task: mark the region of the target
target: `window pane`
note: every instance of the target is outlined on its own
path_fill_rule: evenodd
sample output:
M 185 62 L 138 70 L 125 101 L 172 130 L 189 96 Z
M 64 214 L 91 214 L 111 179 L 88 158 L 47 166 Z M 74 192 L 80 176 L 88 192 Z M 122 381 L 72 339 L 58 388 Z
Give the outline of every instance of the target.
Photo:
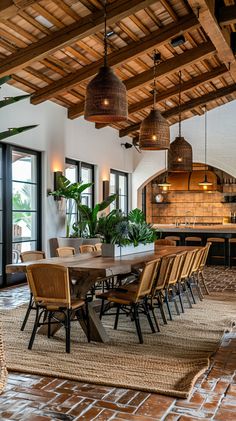
M 30 241 L 32 242 L 13 243 L 12 249 L 13 251 L 13 259 L 17 260 L 18 258 L 18 263 L 20 260 L 20 256 L 19 258 L 20 253 L 25 251 L 36 250 L 36 242 L 34 241 Z
M 93 172 L 91 168 L 83 167 L 82 165 L 81 170 L 81 179 L 84 184 L 91 183 L 93 182 Z M 92 186 L 85 190 L 86 193 L 88 193 L 92 194 Z
M 77 166 L 73 164 L 66 163 L 65 166 L 65 174 L 66 178 L 68 178 L 72 183 L 77 182 L 78 177 L 77 170 Z
M 19 212 L 13 211 L 12 215 L 13 221 L 12 231 L 13 241 L 15 242 L 31 240 L 36 240 L 36 213 L 28 212 Z
M 120 175 L 119 176 L 119 194 L 121 195 L 125 195 L 126 193 L 126 176 Z
M 110 176 L 110 194 L 114 194 L 116 193 L 116 189 L 115 174 L 111 173 Z
M 12 153 L 12 179 L 18 181 L 23 181 L 34 182 L 34 184 L 37 180 L 36 163 L 36 156 L 24 152 L 14 151 Z
M 127 201 L 127 196 L 119 196 L 119 209 L 123 210 L 121 211 L 125 213 L 127 212 L 127 205 L 126 207 Z
M 13 210 L 36 210 L 37 206 L 37 186 L 35 185 L 23 183 L 15 182 L 13 182 L 12 185 L 13 191 L 12 204 Z

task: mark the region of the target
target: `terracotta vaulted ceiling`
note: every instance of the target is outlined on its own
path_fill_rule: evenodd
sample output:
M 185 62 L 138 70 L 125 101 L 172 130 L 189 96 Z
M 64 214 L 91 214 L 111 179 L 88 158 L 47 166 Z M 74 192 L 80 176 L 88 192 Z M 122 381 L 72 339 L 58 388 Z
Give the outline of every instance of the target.
M 203 113 L 202 105 L 207 104 L 209 110 L 236 98 L 236 62 L 234 53 L 236 14 L 236 7 L 233 0 L 208 0 L 107 0 L 107 9 L 109 38 L 108 63 L 116 69 L 116 73 L 124 82 L 127 88 L 129 107 L 129 121 L 111 125 L 118 130 L 121 137 L 127 135 L 134 137 L 138 135 L 140 122 L 147 114 L 152 104 L 153 74 L 153 62 L 152 57 L 154 49 L 161 54 L 162 61 L 157 68 L 158 107 L 172 125 L 178 120 L 178 72 L 182 69 L 182 118 L 186 119 Z M 32 94 L 31 99 L 32 104 L 39 104 L 46 100 L 52 100 L 68 109 L 68 118 L 73 119 L 83 115 L 85 90 L 88 82 L 97 72 L 103 61 L 103 0 L 0 0 L 0 76 L 12 75 L 11 84 Z M 185 38 L 185 43 L 177 47 L 172 47 L 171 40 L 182 33 Z M 98 130 L 103 125 L 97 125 Z

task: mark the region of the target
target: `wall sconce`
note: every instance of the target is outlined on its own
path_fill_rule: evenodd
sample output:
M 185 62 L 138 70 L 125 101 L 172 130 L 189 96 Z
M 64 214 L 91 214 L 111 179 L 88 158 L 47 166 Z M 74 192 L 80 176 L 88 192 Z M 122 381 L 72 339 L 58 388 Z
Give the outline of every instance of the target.
M 54 174 L 54 191 L 57 190 L 58 190 L 59 186 L 59 180 L 62 175 L 63 175 L 62 171 L 55 171 Z M 61 197 L 57 196 L 54 196 L 54 200 L 61 200 Z
M 110 188 L 110 184 L 109 180 L 103 180 L 103 200 L 105 200 L 109 195 Z

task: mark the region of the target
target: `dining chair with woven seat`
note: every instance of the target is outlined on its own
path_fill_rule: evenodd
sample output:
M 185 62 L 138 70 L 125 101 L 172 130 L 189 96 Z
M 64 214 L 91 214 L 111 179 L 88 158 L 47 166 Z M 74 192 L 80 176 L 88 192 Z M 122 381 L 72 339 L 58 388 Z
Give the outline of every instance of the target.
M 75 248 L 73 247 L 66 246 L 64 247 L 58 247 L 56 250 L 56 256 L 59 257 L 67 257 L 75 255 Z
M 151 309 L 153 316 L 157 328 L 158 330 L 159 326 L 154 310 L 156 306 L 160 309 L 160 311 L 164 324 L 167 324 L 167 320 L 164 309 L 163 304 L 165 299 L 165 295 L 164 290 L 167 283 L 168 277 L 176 255 L 162 256 L 161 260 L 155 281 L 154 280 L 153 287 L 151 293 L 150 299 L 151 305 Z
M 38 260 L 45 259 L 45 253 L 44 251 L 40 251 L 30 250 L 31 251 L 26 251 L 21 253 L 20 256 L 21 262 L 28 262 Z M 24 331 L 25 327 L 29 317 L 31 310 L 35 310 L 36 309 L 33 298 L 33 295 L 30 289 L 30 297 L 29 302 L 25 316 L 23 322 L 22 321 L 21 331 Z
M 192 262 L 188 284 L 192 297 L 194 304 L 196 303 L 196 300 L 193 293 L 193 287 L 195 287 L 198 297 L 202 302 L 203 296 L 199 282 L 199 278 L 198 275 L 200 267 L 203 257 L 203 255 L 205 252 L 204 248 L 199 248 L 201 249 L 196 249 L 194 256 L 194 258 Z
M 206 294 L 209 295 L 209 291 L 207 287 L 206 280 L 205 276 L 204 271 L 209 253 L 210 249 L 212 243 L 208 241 L 206 245 L 203 249 L 204 251 L 202 254 L 201 258 L 197 272 L 197 275 L 199 284 L 202 284 Z
M 95 251 L 100 252 L 101 252 L 102 248 L 102 243 L 97 243 L 94 245 Z
M 37 331 L 40 326 L 47 325 L 48 329 L 48 338 L 51 338 L 51 326 L 55 324 L 64 326 L 66 335 L 66 352 L 70 354 L 70 343 L 71 321 L 74 320 L 80 320 L 79 311 L 81 311 L 87 330 L 87 338 L 90 343 L 90 327 L 87 300 L 78 299 L 71 299 L 70 290 L 69 270 L 62 265 L 48 264 L 32 264 L 27 267 L 27 273 L 28 279 L 33 295 L 36 306 L 36 314 L 35 321 L 28 347 L 28 349 L 32 349 Z M 59 313 L 61 317 L 57 317 Z M 44 320 L 41 322 L 41 317 Z
M 88 253 L 95 252 L 96 250 L 94 245 L 83 245 L 79 246 L 79 249 L 80 253 Z
M 190 308 L 192 308 L 192 305 L 189 294 L 189 280 L 191 273 L 193 265 L 194 258 L 197 251 L 197 248 L 193 250 L 187 251 L 181 270 L 180 270 L 178 283 L 181 285 L 186 297 Z M 181 304 L 181 295 L 180 298 L 180 302 L 182 309 L 184 313 L 183 302 Z
M 184 252 L 176 254 L 168 276 L 167 282 L 165 286 L 165 300 L 167 307 L 169 315 L 170 320 L 174 320 L 172 315 L 170 306 L 170 302 L 174 303 L 177 315 L 180 315 L 179 306 L 178 308 L 177 299 L 178 297 L 181 302 L 181 300 L 178 281 L 179 281 L 179 276 L 184 260 L 186 256 L 186 252 Z M 181 304 L 181 306 L 183 312 L 183 308 Z
M 117 309 L 114 326 L 114 329 L 117 329 L 120 312 L 120 310 L 123 310 L 125 314 L 130 314 L 132 319 L 135 323 L 136 329 L 140 343 L 143 343 L 143 337 L 140 324 L 139 315 L 141 313 L 145 314 L 149 323 L 152 333 L 153 331 L 154 334 L 155 330 L 149 311 L 148 301 L 156 275 L 157 268 L 160 262 L 160 259 L 156 259 L 145 263 L 142 272 L 140 273 L 139 280 L 137 287 L 134 291 L 131 291 L 120 288 L 108 291 L 108 293 L 103 295 L 102 300 L 102 307 L 105 299 L 110 303 L 114 303 Z

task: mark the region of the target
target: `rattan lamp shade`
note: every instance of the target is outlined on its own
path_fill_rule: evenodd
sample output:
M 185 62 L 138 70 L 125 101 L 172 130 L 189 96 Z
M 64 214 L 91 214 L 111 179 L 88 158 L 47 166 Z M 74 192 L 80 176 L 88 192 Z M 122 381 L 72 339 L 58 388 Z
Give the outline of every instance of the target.
M 157 109 L 152 109 L 149 114 L 142 122 L 140 127 L 139 148 L 143 150 L 164 150 L 170 148 L 170 132 L 168 123 Z
M 168 154 L 168 170 L 172 172 L 188 172 L 192 171 L 192 148 L 190 144 L 183 138 L 185 137 L 176 137 L 174 141 L 170 144 L 170 148 Z
M 126 92 L 126 88 L 122 81 L 118 78 L 109 66 L 102 66 L 97 75 L 91 80 L 87 86 L 86 95 L 84 115 L 85 119 L 92 122 L 105 123 L 117 122 L 125 120 L 128 118 L 128 109 Z

